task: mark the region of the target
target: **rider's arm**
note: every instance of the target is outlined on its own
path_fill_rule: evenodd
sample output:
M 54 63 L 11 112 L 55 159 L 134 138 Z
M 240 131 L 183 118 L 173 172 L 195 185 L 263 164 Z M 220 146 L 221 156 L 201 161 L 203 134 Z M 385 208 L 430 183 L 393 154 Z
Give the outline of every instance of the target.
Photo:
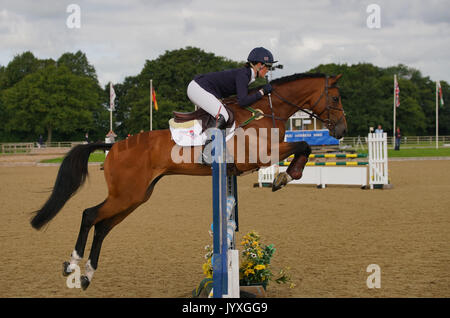
M 243 72 L 237 75 L 236 80 L 236 91 L 237 95 L 238 103 L 241 107 L 245 107 L 250 105 L 262 98 L 263 94 L 259 91 L 258 90 L 255 94 L 249 95 L 248 92 L 248 87 L 249 79 L 247 75 Z

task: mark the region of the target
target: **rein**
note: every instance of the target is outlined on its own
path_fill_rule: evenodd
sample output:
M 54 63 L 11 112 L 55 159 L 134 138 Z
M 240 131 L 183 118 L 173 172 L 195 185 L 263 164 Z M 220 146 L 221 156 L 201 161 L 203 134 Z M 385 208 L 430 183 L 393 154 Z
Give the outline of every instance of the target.
M 263 113 L 261 110 L 252 108 L 253 107 L 246 107 L 245 109 L 252 113 L 254 115 L 248 119 L 239 126 L 240 127 L 242 127 L 250 123 L 251 121 L 261 119 L 260 117 L 265 117 L 272 118 L 274 122 L 274 120 L 286 121 L 287 119 L 277 116 Z M 275 128 L 275 124 L 273 121 L 274 126 Z
M 329 103 L 329 99 L 328 90 L 334 86 L 328 86 L 328 81 L 329 77 L 326 75 L 325 81 L 325 85 L 324 90 L 317 100 L 310 109 L 304 109 L 301 107 L 305 104 L 299 105 L 294 103 L 288 100 L 280 95 L 273 89 L 272 94 L 285 103 L 307 114 L 312 118 L 313 117 L 324 123 L 327 127 L 331 127 L 332 125 L 336 125 L 336 123 L 332 122 L 330 118 L 330 111 L 333 110 L 343 111 L 343 109 L 336 107 Z M 272 110 L 272 115 L 263 113 L 259 110 L 256 110 L 250 107 L 246 107 L 247 110 L 251 112 L 254 115 L 239 126 L 241 127 L 244 126 L 256 119 L 259 119 L 260 116 L 272 118 L 274 127 L 275 127 L 275 120 L 278 120 L 286 122 L 289 118 L 284 118 L 274 115 Z M 326 106 L 323 111 L 316 115 L 314 112 L 315 107 L 325 95 L 326 101 Z M 320 117 L 326 110 L 328 113 L 328 118 L 324 119 Z M 342 117 L 337 121 L 339 122 Z

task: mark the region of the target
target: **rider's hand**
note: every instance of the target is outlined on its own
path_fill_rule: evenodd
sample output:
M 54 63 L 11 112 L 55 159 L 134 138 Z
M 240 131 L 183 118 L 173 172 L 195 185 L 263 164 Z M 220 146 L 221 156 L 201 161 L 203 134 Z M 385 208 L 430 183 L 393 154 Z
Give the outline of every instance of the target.
M 272 86 L 269 84 L 265 84 L 262 89 L 264 94 L 265 95 L 270 94 L 272 91 Z

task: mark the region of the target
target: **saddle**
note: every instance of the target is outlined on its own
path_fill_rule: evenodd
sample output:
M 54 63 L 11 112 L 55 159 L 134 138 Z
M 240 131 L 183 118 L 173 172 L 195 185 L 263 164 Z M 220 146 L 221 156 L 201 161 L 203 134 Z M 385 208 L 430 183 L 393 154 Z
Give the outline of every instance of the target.
M 171 124 L 171 130 L 174 123 L 178 126 L 183 127 L 185 123 L 187 127 L 190 127 L 192 121 L 201 122 L 202 125 L 201 130 L 202 128 L 201 134 L 203 134 L 207 129 L 215 127 L 216 121 L 214 117 L 201 108 L 200 108 L 195 111 L 191 112 L 179 112 L 173 111 L 174 118 L 170 120 L 173 122 Z M 227 163 L 227 175 L 238 175 L 242 174 L 242 171 L 239 171 L 234 163 Z M 229 117 L 225 128 L 232 128 L 234 124 L 234 115 L 233 111 L 224 105 Z M 173 136 L 173 132 L 171 131 Z
M 179 112 L 173 111 L 174 119 L 174 123 L 185 123 L 193 120 L 197 120 L 201 121 L 202 125 L 202 134 L 206 129 L 212 128 L 216 126 L 216 121 L 214 117 L 201 108 L 200 108 L 195 111 L 191 112 Z M 232 128 L 234 121 L 234 112 L 224 105 L 225 108 L 228 114 L 229 118 L 226 124 L 226 128 Z

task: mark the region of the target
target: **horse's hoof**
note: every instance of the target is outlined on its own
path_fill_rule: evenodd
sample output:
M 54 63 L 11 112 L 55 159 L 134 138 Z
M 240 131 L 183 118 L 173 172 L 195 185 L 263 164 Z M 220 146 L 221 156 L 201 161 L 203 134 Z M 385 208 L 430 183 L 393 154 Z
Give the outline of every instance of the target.
M 63 263 L 63 273 L 62 271 L 63 276 L 68 276 L 73 272 L 69 270 L 70 263 L 66 261 L 64 262 Z
M 88 280 L 87 276 L 82 275 L 80 278 L 81 284 L 82 289 L 85 290 L 87 289 L 90 283 L 89 278 Z
M 284 172 L 280 173 L 275 177 L 275 178 L 272 185 L 272 192 L 274 192 L 280 189 L 285 186 L 288 182 L 287 174 Z

